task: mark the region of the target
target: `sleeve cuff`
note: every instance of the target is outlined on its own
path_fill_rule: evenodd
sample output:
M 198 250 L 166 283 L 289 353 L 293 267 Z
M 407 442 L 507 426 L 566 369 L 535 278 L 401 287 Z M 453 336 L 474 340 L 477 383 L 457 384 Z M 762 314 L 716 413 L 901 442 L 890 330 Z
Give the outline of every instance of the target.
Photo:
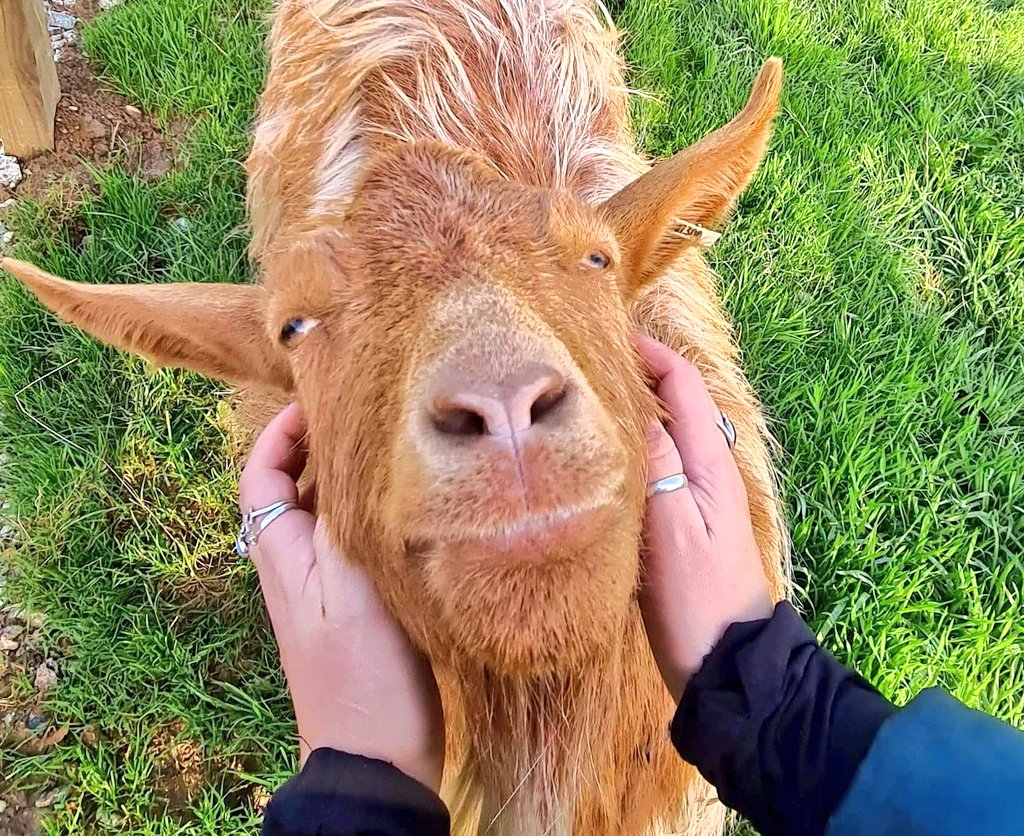
M 447 808 L 435 793 L 387 762 L 325 748 L 312 751 L 301 772 L 285 783 L 273 796 L 267 808 L 261 836 L 350 836 L 369 834 L 382 836 L 449 836 L 450 820 Z
M 732 624 L 688 685 L 671 725 L 671 737 L 679 753 L 715 786 L 722 802 L 747 816 L 763 836 L 821 836 L 883 722 L 895 709 L 863 679 L 843 666 L 819 647 L 814 635 L 788 602 L 781 602 L 770 619 Z

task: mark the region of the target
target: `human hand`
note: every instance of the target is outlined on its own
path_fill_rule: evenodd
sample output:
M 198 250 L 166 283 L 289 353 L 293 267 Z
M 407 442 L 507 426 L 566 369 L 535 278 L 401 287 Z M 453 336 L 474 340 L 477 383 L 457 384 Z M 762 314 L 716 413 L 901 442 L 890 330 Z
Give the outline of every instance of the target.
M 773 602 L 753 534 L 745 486 L 722 431 L 716 425 L 719 414 L 696 367 L 669 348 L 643 335 L 636 335 L 637 347 L 655 380 L 657 393 L 672 415 L 666 427 L 654 420 L 648 432 L 648 484 L 682 471 L 688 478 L 687 486 L 674 492 L 658 494 L 648 500 L 640 603 L 650 644 L 663 677 L 677 703 L 689 681 L 731 623 L 771 617 Z
M 429 661 L 413 647 L 403 630 L 383 605 L 367 573 L 330 546 L 323 526 L 308 509 L 299 507 L 282 515 L 264 530 L 249 552 L 256 566 L 295 711 L 302 764 L 313 749 L 325 747 L 387 761 L 436 792 L 440 785 L 444 756 L 444 733 L 441 701 Z M 282 500 L 299 501 L 297 481 L 305 466 L 304 419 L 298 404 L 292 404 L 275 417 L 258 438 L 239 483 L 240 503 L 243 512 Z

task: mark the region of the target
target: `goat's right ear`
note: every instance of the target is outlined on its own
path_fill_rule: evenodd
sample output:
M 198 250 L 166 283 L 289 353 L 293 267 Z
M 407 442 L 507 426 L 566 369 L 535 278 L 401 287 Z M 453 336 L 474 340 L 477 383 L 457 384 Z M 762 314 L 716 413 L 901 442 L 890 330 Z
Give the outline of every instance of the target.
M 777 57 L 766 62 L 757 76 L 746 105 L 729 123 L 654 167 L 607 200 L 601 208 L 619 240 L 623 253 L 624 291 L 630 297 L 662 274 L 685 249 L 709 241 L 706 226 L 718 226 L 728 216 L 735 201 L 751 180 L 764 155 L 772 129 L 772 121 L 778 109 L 782 83 L 782 63 Z
M 0 259 L 0 267 L 15 276 L 46 306 L 63 319 L 103 342 L 144 357 L 156 365 L 191 369 L 204 375 L 231 382 L 263 385 L 290 392 L 293 387 L 292 372 L 283 349 L 273 342 L 266 328 L 266 291 L 260 286 L 212 283 L 122 284 L 94 285 L 63 280 L 27 263 L 11 259 Z

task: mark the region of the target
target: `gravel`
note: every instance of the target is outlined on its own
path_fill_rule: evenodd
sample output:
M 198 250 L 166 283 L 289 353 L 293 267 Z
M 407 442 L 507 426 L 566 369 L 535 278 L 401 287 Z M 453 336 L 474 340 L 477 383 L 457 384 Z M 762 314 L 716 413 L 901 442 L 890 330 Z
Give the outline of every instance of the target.
M 51 34 L 51 44 L 54 61 L 60 62 L 68 48 L 74 47 L 79 41 L 77 30 L 78 18 L 67 11 L 75 6 L 76 0 L 42 0 L 47 16 L 48 29 Z

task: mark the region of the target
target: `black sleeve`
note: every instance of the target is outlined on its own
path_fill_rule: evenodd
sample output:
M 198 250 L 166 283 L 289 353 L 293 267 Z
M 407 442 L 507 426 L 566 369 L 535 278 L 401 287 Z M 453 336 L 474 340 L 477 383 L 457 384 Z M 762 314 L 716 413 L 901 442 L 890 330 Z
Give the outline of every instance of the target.
M 771 619 L 732 624 L 687 687 L 671 725 L 674 747 L 716 788 L 723 803 L 747 816 L 763 836 L 821 836 L 883 723 L 896 710 L 875 689 L 820 648 L 814 635 L 789 603 L 779 603 Z
M 448 811 L 440 798 L 429 789 L 387 762 L 323 748 L 312 751 L 302 770 L 274 793 L 267 807 L 261 832 L 262 836 L 449 836 L 450 822 Z

